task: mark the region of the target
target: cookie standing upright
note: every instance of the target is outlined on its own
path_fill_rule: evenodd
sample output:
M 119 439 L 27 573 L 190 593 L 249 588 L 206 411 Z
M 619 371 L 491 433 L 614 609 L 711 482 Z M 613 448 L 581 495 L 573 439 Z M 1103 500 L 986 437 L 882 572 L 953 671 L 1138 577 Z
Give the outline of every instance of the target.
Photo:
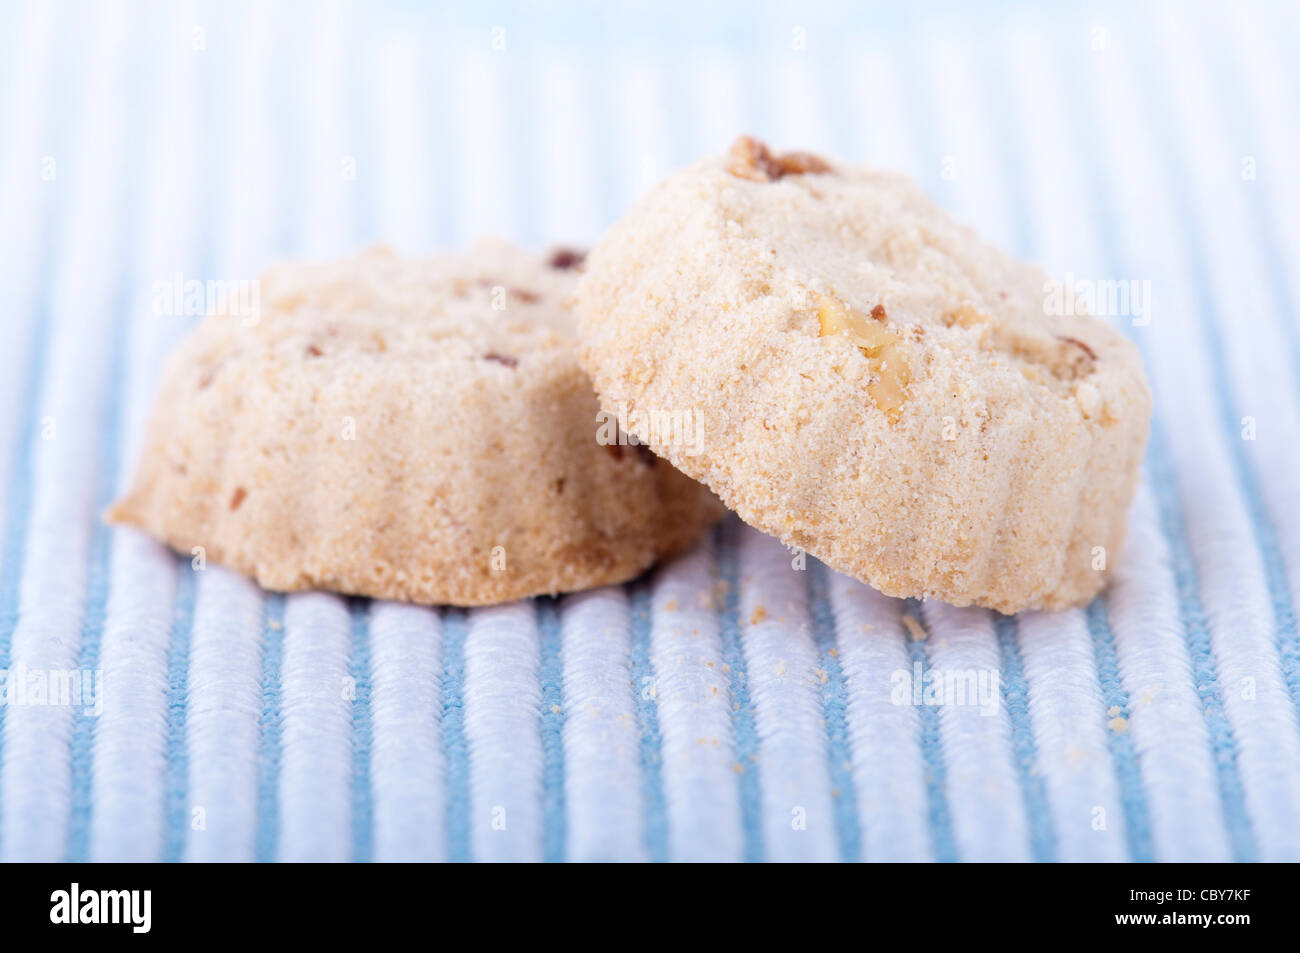
M 108 514 L 111 521 L 134 523 L 186 553 L 200 546 L 206 558 L 249 574 L 271 590 L 318 588 L 415 602 L 475 605 L 623 581 L 690 543 L 723 512 L 711 493 L 653 456 L 599 443 L 600 413 L 590 382 L 577 363 L 569 303 L 582 257 L 565 251 L 547 259 L 490 241 L 464 254 L 409 261 L 379 249 L 344 262 L 276 267 L 262 278 L 258 320 L 222 315 L 209 316 L 168 361 L 133 483 Z
M 728 155 L 700 161 L 660 182 L 596 245 L 577 293 L 582 356 L 605 408 L 642 423 L 691 415 L 700 422 L 701 445 L 689 448 L 656 432 L 640 433 L 653 449 L 710 487 L 747 522 L 894 596 L 933 597 L 958 605 L 976 604 L 1006 611 L 1081 605 L 1098 592 L 1121 545 L 1149 426 L 1151 401 L 1135 347 L 1107 324 L 1091 317 L 1049 313 L 1044 274 L 1005 255 L 954 221 L 901 176 L 841 165 L 802 153 L 775 155 L 760 143 L 742 137 Z

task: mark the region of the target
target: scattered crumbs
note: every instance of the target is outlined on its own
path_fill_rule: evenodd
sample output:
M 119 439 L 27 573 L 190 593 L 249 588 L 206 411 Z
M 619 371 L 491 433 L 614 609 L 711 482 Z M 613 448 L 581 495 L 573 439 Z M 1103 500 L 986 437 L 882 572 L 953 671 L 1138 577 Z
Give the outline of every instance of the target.
M 550 708 L 551 712 L 558 715 L 562 712 L 561 706 L 557 704 L 553 704 Z
M 814 672 L 822 685 L 827 684 L 829 680 L 827 672 L 820 668 L 815 668 Z
M 663 608 L 666 611 L 676 611 L 678 607 L 678 600 L 674 597 L 669 599 L 664 603 Z
M 774 673 L 779 676 L 785 676 L 788 672 L 788 666 L 786 660 L 780 660 L 774 667 Z
M 1126 719 L 1122 717 L 1114 717 L 1108 724 L 1111 730 L 1117 733 L 1123 733 L 1127 731 L 1128 723 Z
M 839 787 L 833 787 L 831 790 L 831 794 L 833 798 L 839 798 L 841 794 Z
M 274 631 L 281 631 L 283 628 L 283 624 L 277 620 L 273 619 L 268 621 L 268 628 Z
M 904 626 L 908 631 L 911 636 L 913 641 L 924 641 L 927 637 L 927 633 L 919 622 L 909 613 L 903 613 L 901 619 Z
M 1113 705 L 1108 709 L 1107 713 L 1108 717 L 1113 718 L 1121 714 L 1121 709 L 1118 705 Z
M 860 626 L 860 631 L 864 633 L 874 631 L 874 625 L 865 623 Z
M 829 648 L 828 653 L 830 656 L 834 658 L 838 656 L 838 652 L 836 647 L 833 646 Z
M 719 607 L 723 605 L 730 591 L 729 583 L 724 579 L 719 579 L 714 581 L 711 592 L 713 604 Z
M 704 660 L 706 666 L 712 668 L 716 664 L 712 660 L 708 660 Z
M 764 605 L 760 604 L 753 609 L 750 618 L 750 625 L 756 625 L 764 621 L 767 617 L 767 610 Z
M 733 765 L 733 772 L 737 774 L 743 774 L 745 771 L 745 766 L 738 762 L 734 762 Z
M 712 694 L 715 698 L 718 694 L 718 690 L 717 686 L 713 686 L 711 690 Z
M 724 663 L 722 666 L 723 673 L 729 674 L 731 670 L 729 663 Z
M 733 704 L 733 711 L 738 712 L 740 711 L 740 705 L 738 702 L 734 703 Z

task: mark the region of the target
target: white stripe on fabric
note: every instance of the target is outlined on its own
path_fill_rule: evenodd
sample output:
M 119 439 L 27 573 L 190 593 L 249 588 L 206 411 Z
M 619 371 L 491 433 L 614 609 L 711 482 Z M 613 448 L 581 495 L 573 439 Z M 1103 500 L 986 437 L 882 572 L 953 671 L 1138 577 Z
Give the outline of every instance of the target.
M 546 226 L 546 243 L 572 245 L 583 244 L 600 233 L 602 222 L 598 210 L 598 182 L 603 171 L 596 166 L 595 138 L 589 121 L 590 88 L 593 81 L 583 59 L 569 55 L 549 55 L 540 59 L 536 67 L 537 79 L 515 95 L 527 96 L 527 107 L 534 115 L 547 117 L 538 130 L 542 138 L 536 157 L 538 182 L 544 183 L 538 194 L 541 219 Z
M 746 659 L 747 674 L 759 740 L 765 858 L 775 861 L 830 861 L 838 858 L 827 758 L 827 738 L 820 684 L 825 677 L 812 636 L 805 573 L 791 567 L 792 556 L 780 541 L 746 527 L 739 537 L 740 600 L 739 623 Z
M 736 762 L 728 673 L 724 668 L 717 607 L 720 601 L 713 561 L 713 546 L 710 539 L 659 571 L 654 585 L 651 646 L 662 749 L 662 769 L 672 860 L 739 860 L 744 852 L 737 772 L 753 768 Z
M 1179 615 L 1178 600 L 1168 544 L 1160 529 L 1153 497 L 1144 481 L 1130 515 L 1129 532 L 1123 555 L 1112 567 L 1113 576 L 1107 599 L 1119 667 L 1130 702 L 1127 724 L 1116 724 L 1111 729 L 1131 732 L 1140 761 L 1148 800 L 1155 858 L 1162 861 L 1229 860 L 1230 856 L 1210 744 Z
M 1269 31 L 1262 18 L 1234 15 L 1226 7 L 1212 20 L 1213 43 L 1227 45 L 1232 80 L 1243 94 L 1229 105 L 1243 113 L 1245 128 L 1258 144 L 1258 153 L 1250 153 L 1257 161 L 1259 201 L 1269 206 L 1269 231 L 1257 238 L 1265 243 L 1278 241 L 1283 247 L 1279 259 L 1293 263 L 1300 254 L 1300 218 L 1284 211 L 1300 207 L 1300 176 L 1294 174 L 1300 158 L 1300 133 L 1295 122 L 1277 121 L 1291 113 L 1298 78 L 1288 74 L 1284 64 L 1293 61 L 1293 57 L 1279 48 L 1278 41 L 1294 35 L 1280 30 Z M 1288 288 L 1292 321 L 1300 309 L 1300 268 L 1284 268 L 1283 279 Z M 1292 380 L 1292 394 L 1300 385 L 1300 380 Z
M 33 445 L 34 490 L 20 596 L 20 619 L 12 637 L 10 679 L 21 683 L 22 669 L 39 681 L 77 668 L 91 541 L 98 518 L 96 497 L 107 435 L 103 432 L 102 401 L 112 354 L 113 307 L 119 285 L 113 251 L 119 244 L 120 193 L 114 186 L 127 173 L 118 150 L 123 137 L 125 22 L 118 4 L 99 7 L 92 50 L 64 54 L 74 58 L 86 53 L 90 63 L 78 134 L 66 154 L 57 156 L 57 177 L 49 185 L 67 192 L 61 212 L 73 226 L 60 244 L 48 366 L 39 406 L 23 409 L 40 422 L 41 434 Z M 65 854 L 71 795 L 70 742 L 74 719 L 85 717 L 80 707 L 32 702 L 8 704 L 5 717 L 2 777 L 4 814 L 0 848 L 8 860 L 60 860 Z M 75 84 L 70 99 L 82 92 Z
M 1123 813 L 1103 722 L 1103 703 L 1090 634 L 1082 610 L 1057 613 L 1028 612 L 1018 616 L 1018 641 L 1028 686 L 1029 708 L 1037 755 L 1037 765 L 1047 790 L 1060 856 L 1081 861 L 1115 861 L 1127 859 Z M 1104 826 L 1098 823 L 1097 808 L 1103 809 Z
M 916 861 L 933 859 L 926 782 L 927 769 L 921 753 L 921 728 L 916 708 L 908 701 L 900 705 L 893 696 L 896 672 L 913 675 L 900 618 L 904 603 L 887 597 L 857 581 L 839 574 L 830 574 L 829 597 L 835 614 L 837 651 L 848 691 L 848 723 L 853 755 L 853 775 L 858 814 L 863 820 L 863 859 L 871 861 Z
M 1159 312 L 1153 316 L 1149 337 L 1153 388 L 1169 429 L 1169 450 L 1176 462 L 1188 541 L 1196 561 L 1201 597 L 1209 626 L 1223 706 L 1236 738 L 1238 768 L 1248 813 L 1254 824 L 1276 832 L 1270 839 L 1254 838 L 1256 848 L 1272 856 L 1293 856 L 1300 852 L 1300 830 L 1294 826 L 1295 804 L 1300 802 L 1300 762 L 1284 753 L 1295 750 L 1295 719 L 1281 683 L 1271 608 L 1258 547 L 1224 441 L 1240 436 L 1222 432 L 1219 402 L 1227 395 L 1216 394 L 1197 313 L 1210 304 L 1192 297 L 1189 269 L 1181 242 L 1172 251 L 1180 272 L 1161 291 Z M 1125 121 L 1136 147 L 1126 161 L 1115 164 L 1123 182 L 1138 175 L 1150 204 L 1144 210 L 1143 225 L 1174 236 L 1195 223 L 1181 222 L 1171 209 L 1166 176 L 1171 170 L 1157 163 L 1150 114 L 1138 114 L 1128 91 L 1133 81 L 1127 61 L 1117 58 L 1114 70 L 1102 71 L 1107 106 Z M 1140 241 L 1127 217 L 1123 219 L 1131 246 Z
M 384 47 L 378 66 L 378 84 L 367 105 L 377 114 L 378 149 L 375 155 L 377 167 L 366 171 L 379 181 L 377 201 L 383 239 L 407 254 L 421 253 L 434 245 L 437 202 L 450 200 L 446 188 L 436 188 L 445 182 L 446 170 L 437 167 L 430 144 L 431 124 L 435 118 L 428 115 L 423 98 L 425 78 L 416 65 L 421 52 L 414 36 L 400 36 Z
M 653 686 L 632 684 L 629 664 L 631 622 L 627 597 L 621 588 L 609 587 L 565 598 L 561 620 L 564 701 L 565 797 L 569 859 L 577 861 L 637 861 L 646 859 L 643 782 L 635 695 Z
M 257 812 L 259 717 L 262 708 L 261 645 L 249 635 L 259 631 L 263 612 L 261 591 L 251 580 L 217 566 L 210 566 L 199 575 L 191 637 L 185 723 L 188 778 L 187 782 L 185 859 L 197 861 L 244 861 L 253 859 Z
M 53 4 L 29 4 L 24 7 L 29 17 L 21 30 L 14 30 L 20 49 L 12 75 L 14 103 L 6 106 L 3 114 L 10 117 L 3 135 L 8 158 L 0 185 L 0 221 L 14 224 L 0 235 L 0 252 L 6 265 L 0 271 L 0 324 L 4 331 L 7 346 L 0 348 L 0 407 L 18 409 L 24 405 L 23 392 L 30 369 L 26 368 L 39 318 L 34 312 L 46 240 L 52 229 L 53 184 L 40 181 L 42 153 L 53 139 L 58 112 L 49 106 L 49 92 L 53 84 L 48 77 L 53 47 Z M 15 480 L 14 463 L 22 429 L 29 421 L 23 412 L 0 413 L 0 479 Z M 7 527 L 10 518 L 23 519 L 27 514 L 8 514 L 9 492 L 0 493 L 0 527 Z
M 202 809 L 205 827 L 191 823 L 186 833 L 185 858 L 197 861 L 252 860 L 256 838 L 263 652 L 260 640 L 248 636 L 260 631 L 266 595 L 249 579 L 218 569 L 200 575 L 191 636 L 186 714 L 187 792 L 190 813 Z M 210 270 L 202 279 L 252 280 L 270 252 L 275 202 L 274 174 L 268 142 L 269 110 L 261 90 L 271 84 L 275 47 L 268 7 L 249 9 L 238 44 L 228 50 L 217 36 L 209 45 L 205 69 L 228 69 L 236 79 L 236 96 L 218 105 L 216 126 L 234 130 L 232 156 L 214 170 L 231 200 L 212 210 L 218 222 L 215 255 L 200 266 Z
M 374 859 L 381 861 L 422 861 L 446 859 L 446 801 L 441 722 L 442 698 L 442 629 L 439 615 L 430 608 L 387 602 L 373 602 L 369 628 L 371 646 L 371 712 L 373 732 L 371 775 L 374 792 Z
M 541 801 L 543 758 L 540 735 L 539 633 L 532 601 L 525 601 L 471 611 L 465 645 L 464 724 L 470 759 L 470 830 L 472 857 L 481 861 L 538 861 L 542 855 L 542 810 Z
M 279 796 L 280 809 L 278 859 L 288 861 L 339 861 L 351 859 L 352 700 L 349 689 L 354 688 L 348 664 L 352 625 L 344 599 L 323 593 L 297 593 L 285 598 L 281 706 L 283 728 Z
M 516 178 L 511 174 L 513 150 L 519 146 L 512 139 L 511 116 L 511 58 L 504 53 L 492 54 L 489 49 L 490 37 L 483 36 L 481 49 L 445 53 L 458 67 L 460 88 L 477 90 L 474 96 L 455 97 L 454 130 L 447 130 L 457 141 L 457 179 L 461 184 L 458 205 L 459 240 L 467 244 L 487 235 L 516 236 L 520 220 L 515 184 Z
M 1008 717 L 999 684 L 995 708 L 972 703 L 968 695 L 965 704 L 953 704 L 946 696 L 940 711 L 940 727 L 949 806 L 958 853 L 964 860 L 981 861 L 1030 860 L 1028 828 L 1023 797 L 1013 764 Z M 936 685 L 944 685 L 951 679 L 970 683 L 970 672 L 987 680 L 990 673 L 1002 673 L 991 612 L 974 608 L 962 609 L 927 601 L 924 605 L 926 644 Z
M 168 646 L 172 629 L 177 560 L 166 547 L 131 527 L 114 532 L 111 557 L 112 578 L 99 661 L 110 700 L 94 729 L 88 857 L 100 861 L 157 861 L 163 840 L 163 805 L 167 748 Z M 192 323 L 184 316 L 156 313 L 152 293 L 153 281 L 171 281 L 175 270 L 189 275 L 197 237 L 197 191 L 193 170 L 199 166 L 195 147 L 198 118 L 185 106 L 195 98 L 198 65 L 188 44 L 172 42 L 158 72 L 168 81 L 145 87 L 143 95 L 155 117 L 146 141 L 172 140 L 169 150 L 152 150 L 141 174 L 148 187 L 140 190 L 142 222 L 132 293 L 128 298 L 128 344 L 125 352 L 118 485 L 123 488 L 134 471 L 163 358 Z M 178 4 L 156 28 L 165 35 L 183 35 L 192 11 Z M 173 229 L 174 219 L 188 223 L 189 228 Z

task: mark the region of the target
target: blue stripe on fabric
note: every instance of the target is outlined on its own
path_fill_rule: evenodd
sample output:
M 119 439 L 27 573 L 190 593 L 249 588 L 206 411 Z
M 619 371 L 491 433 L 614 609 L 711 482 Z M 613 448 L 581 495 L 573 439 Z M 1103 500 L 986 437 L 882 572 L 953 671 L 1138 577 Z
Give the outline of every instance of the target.
M 371 707 L 371 674 L 369 632 L 369 612 L 372 605 L 371 600 L 353 597 L 348 600 L 351 629 L 351 648 L 349 656 L 349 672 L 353 687 L 352 718 L 353 760 L 351 783 L 352 803 L 352 851 L 354 861 L 369 861 L 373 853 L 373 792 L 371 782 L 371 753 L 373 738 Z
M 629 659 L 636 704 L 643 797 L 645 809 L 645 842 L 649 858 L 656 863 L 668 860 L 668 816 L 662 778 L 662 748 L 653 668 L 650 656 L 651 604 L 650 582 L 643 580 L 633 584 L 629 598 L 630 632 Z
M 552 597 L 539 597 L 534 600 L 539 638 L 539 679 L 541 690 L 540 732 L 543 756 L 542 797 L 543 819 L 543 859 L 550 863 L 564 860 L 567 829 L 565 815 L 565 765 L 563 735 L 565 721 L 563 684 L 562 637 L 558 602 Z
M 946 793 L 946 769 L 943 757 L 940 724 L 940 712 L 937 705 L 915 706 L 920 723 L 920 745 L 924 764 L 928 806 L 928 817 L 935 860 L 942 862 L 953 862 L 959 860 Z M 922 683 L 926 682 L 931 664 L 924 641 L 910 638 L 904 633 L 902 636 L 910 667 L 914 670 L 920 665 Z M 904 610 L 917 618 L 923 618 L 922 603 L 917 599 L 907 599 Z
M 1125 832 L 1131 860 L 1147 862 L 1155 860 L 1152 840 L 1148 805 L 1135 746 L 1131 733 L 1112 731 L 1107 728 L 1105 732 L 1118 786 L 1125 819 Z M 1112 711 L 1126 720 L 1130 718 L 1129 696 L 1122 682 L 1115 643 L 1109 620 L 1106 596 L 1096 597 L 1086 610 L 1086 619 L 1092 643 L 1099 684 L 1106 713 L 1102 722 L 1108 722 Z
M 468 633 L 467 612 L 459 608 L 446 608 L 442 615 L 443 705 L 441 721 L 446 770 L 447 858 L 454 862 L 466 862 L 471 859 L 469 823 L 470 803 L 470 778 L 469 755 L 464 724 L 465 646 Z
M 822 686 L 823 713 L 827 736 L 827 750 L 829 777 L 832 786 L 833 810 L 841 860 L 855 862 L 861 859 L 861 824 L 858 814 L 857 796 L 852 771 L 852 756 L 847 717 L 848 690 L 838 658 L 836 643 L 836 624 L 828 593 L 827 568 L 818 560 L 810 559 L 807 582 L 813 637 L 826 678 Z
M 257 861 L 274 861 L 278 843 L 279 821 L 278 788 L 281 770 L 283 718 L 281 703 L 281 679 L 284 654 L 284 620 L 285 598 L 283 594 L 269 592 L 265 597 L 262 639 L 261 712 L 259 718 L 259 755 L 257 815 L 254 854 Z
M 187 808 L 189 755 L 186 739 L 187 705 L 189 665 L 197 591 L 197 570 L 192 568 L 188 557 L 176 557 L 179 563 L 172 630 L 168 650 L 166 707 L 166 758 L 164 800 L 164 826 L 162 858 L 165 862 L 181 860 L 188 827 L 189 812 Z
M 1222 316 L 1218 313 L 1208 277 L 1210 267 L 1199 232 L 1190 226 L 1195 201 L 1188 182 L 1189 170 L 1178 164 L 1167 110 L 1157 109 L 1147 92 L 1148 114 L 1153 117 L 1164 166 L 1168 173 L 1182 227 L 1175 229 L 1190 264 L 1190 278 L 1194 291 L 1192 300 L 1204 303 L 1196 311 L 1207 351 L 1220 414 L 1220 424 L 1262 560 L 1275 622 L 1274 639 L 1279 652 L 1280 664 L 1295 715 L 1300 719 L 1300 633 L 1278 538 L 1241 435 L 1242 419 L 1224 352 L 1225 346 L 1220 328 Z
M 1186 645 L 1193 670 L 1195 685 L 1210 736 L 1212 756 L 1215 764 L 1224 811 L 1224 819 L 1234 858 L 1239 861 L 1255 860 L 1256 854 L 1254 839 L 1244 805 L 1244 791 L 1237 767 L 1237 748 L 1233 730 L 1225 712 L 1219 686 L 1217 661 L 1214 656 L 1206 618 L 1201 601 L 1196 567 L 1187 539 L 1182 513 L 1177 500 L 1177 478 L 1168 455 L 1165 433 L 1157 416 L 1152 423 L 1149 451 L 1150 475 L 1161 523 L 1170 548 Z
M 1019 628 L 1017 619 L 994 612 L 994 628 L 999 650 L 1003 701 L 1009 716 L 1012 753 L 1029 823 L 1030 844 L 1035 860 L 1041 862 L 1056 860 L 1056 840 L 1045 785 L 1037 764 L 1037 754 L 1028 707 L 1029 688 L 1023 670 L 1023 662 L 1017 641 Z
M 102 444 L 94 530 L 87 579 L 86 606 L 83 617 L 78 668 L 82 673 L 98 670 L 111 580 L 112 532 L 100 515 L 112 501 L 119 471 L 122 422 L 122 390 L 125 378 L 126 344 L 129 337 L 129 298 L 124 285 L 115 298 L 111 351 L 106 380 L 106 396 L 103 409 Z M 97 718 L 81 715 L 74 722 L 70 746 L 70 811 L 67 856 L 70 861 L 84 860 L 88 851 L 91 810 L 92 757 Z M 131 273 L 128 265 L 123 267 L 121 274 Z M 122 221 L 129 221 L 129 216 L 123 214 Z
M 718 619 L 723 661 L 728 667 L 732 722 L 735 739 L 745 860 L 752 862 L 763 860 L 764 850 L 761 817 L 761 788 L 758 758 L 759 742 L 754 713 L 749 692 L 747 668 L 739 626 L 739 604 L 738 541 L 736 537 L 742 526 L 734 516 L 722 521 L 714 534 L 719 575 L 725 586 L 724 604 Z
M 1224 813 L 1224 823 L 1235 858 L 1244 859 L 1254 854 L 1253 839 L 1245 814 L 1243 789 L 1237 771 L 1235 737 L 1224 713 L 1217 685 L 1217 664 L 1213 658 L 1204 611 L 1200 603 L 1199 586 L 1177 496 L 1177 475 L 1168 457 L 1162 423 L 1158 415 L 1152 420 L 1148 451 L 1148 481 L 1155 496 L 1162 532 L 1170 549 L 1179 604 L 1179 615 L 1211 746 Z M 1116 253 L 1119 232 L 1112 195 L 1105 186 L 1095 151 L 1085 148 L 1079 154 L 1088 157 L 1082 168 L 1088 179 L 1101 242 L 1102 269 L 1113 274 L 1118 273 Z M 1102 141 L 1096 134 L 1095 102 L 1087 97 L 1077 100 L 1084 106 L 1070 111 L 1085 128 L 1079 137 L 1083 144 Z M 1129 335 L 1142 352 L 1144 365 L 1151 366 L 1145 343 L 1139 336 Z

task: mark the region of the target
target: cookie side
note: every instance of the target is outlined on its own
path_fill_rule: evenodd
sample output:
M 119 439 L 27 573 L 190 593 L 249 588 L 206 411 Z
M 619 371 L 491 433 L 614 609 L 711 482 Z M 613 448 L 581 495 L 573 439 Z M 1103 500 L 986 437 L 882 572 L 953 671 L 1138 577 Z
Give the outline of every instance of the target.
M 1092 568 L 1096 546 L 1115 558 L 1145 442 L 1151 404 L 1135 349 L 1116 332 L 1093 318 L 1042 318 L 1042 273 L 1015 262 L 952 222 L 903 179 L 867 170 L 804 172 L 757 179 L 736 175 L 723 159 L 700 162 L 660 183 L 596 246 L 577 294 L 582 358 L 606 409 L 621 407 L 668 415 L 696 414 L 702 422 L 704 452 L 647 437 L 655 450 L 707 485 L 748 522 L 895 596 L 932 596 L 957 605 L 978 604 L 1006 611 L 1082 604 L 1099 590 L 1106 576 Z

